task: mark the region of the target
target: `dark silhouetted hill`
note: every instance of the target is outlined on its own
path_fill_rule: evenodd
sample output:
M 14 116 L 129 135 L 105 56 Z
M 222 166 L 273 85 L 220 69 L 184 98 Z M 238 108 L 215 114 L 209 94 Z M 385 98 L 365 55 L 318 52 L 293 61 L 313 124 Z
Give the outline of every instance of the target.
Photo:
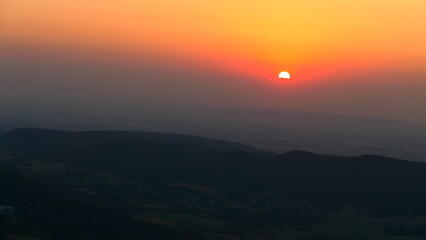
M 4 226 L 0 226 L 0 230 L 7 231 L 7 232 L 35 237 L 42 239 L 67 239 L 71 240 L 84 239 L 150 239 L 154 240 L 161 239 L 184 239 L 178 231 L 174 229 L 153 224 L 142 223 L 115 210 L 111 209 L 103 209 L 84 202 L 53 186 L 47 184 L 33 177 L 24 176 L 18 171 L 0 164 L 0 203 L 10 205 L 15 208 L 16 215 L 11 223 L 0 222 Z
M 39 224 L 44 231 L 34 232 L 33 236 L 61 236 L 76 231 L 69 239 L 94 239 L 108 235 L 112 239 L 170 239 L 166 237 L 176 229 L 167 227 L 163 229 L 155 224 L 146 225 L 120 213 L 128 212 L 136 216 L 145 216 L 144 220 L 165 223 L 177 227 L 185 237 L 202 236 L 214 238 L 215 234 L 231 233 L 238 237 L 243 230 L 267 227 L 291 229 L 295 226 L 303 227 L 304 234 L 309 234 L 308 228 L 314 224 L 327 225 L 328 214 L 337 212 L 348 207 L 370 217 L 412 219 L 426 216 L 426 163 L 408 161 L 374 155 L 363 155 L 355 157 L 324 155 L 297 150 L 282 154 L 257 151 L 230 146 L 247 146 L 216 140 L 205 140 L 210 144 L 199 144 L 196 137 L 176 135 L 170 134 L 153 134 L 121 132 L 66 132 L 37 129 L 19 129 L 0 137 L 0 149 L 17 151 L 24 154 L 4 153 L 17 157 L 6 161 L 10 165 L 21 167 L 21 171 L 53 182 L 68 190 L 66 193 L 33 178 L 6 168 L 0 168 L 0 203 L 15 206 L 22 221 L 32 231 Z M 86 200 L 101 202 L 101 206 L 115 206 L 108 211 L 77 200 L 71 193 L 79 194 Z M 400 229 L 398 225 L 376 225 L 376 232 L 393 233 Z M 215 229 L 211 226 L 224 221 L 235 225 Z M 101 226 L 108 226 L 106 232 L 102 232 Z M 365 217 L 364 224 L 373 224 Z M 159 230 L 166 235 L 157 235 Z M 418 229 L 408 225 L 407 229 Z M 120 235 L 122 230 L 129 234 Z M 78 222 L 82 215 L 85 219 Z M 20 230 L 27 228 L 20 225 Z M 140 238 L 144 234 L 149 237 Z
M 112 142 L 123 140 L 143 140 L 167 142 L 195 144 L 221 150 L 232 150 L 236 149 L 251 152 L 260 152 L 257 149 L 243 144 L 232 142 L 185 135 L 147 132 L 108 131 L 93 131 L 71 132 L 40 129 L 23 128 L 11 131 L 0 137 L 0 147 L 7 149 L 25 152 L 29 154 L 39 154 L 53 152 L 72 148 Z
M 307 199 L 327 208 L 336 208 L 346 205 L 351 205 L 368 211 L 373 214 L 385 216 L 411 216 L 426 215 L 426 168 L 426 164 L 395 159 L 372 155 L 365 155 L 357 157 L 344 157 L 315 154 L 303 151 L 292 151 L 282 155 L 276 154 L 267 155 L 239 150 L 225 151 L 237 145 L 253 150 L 240 144 L 201 139 L 209 144 L 198 144 L 193 137 L 168 134 L 135 133 L 123 132 L 62 132 L 36 129 L 22 129 L 13 131 L 2 137 L 0 141 L 0 147 L 38 155 L 50 161 L 63 163 L 70 167 L 108 170 L 135 180 L 157 186 L 181 181 L 215 186 L 221 188 L 231 185 L 239 186 L 243 190 L 241 195 L 274 191 L 281 191 L 297 198 Z M 133 136 L 134 140 L 125 140 Z M 141 135 L 145 139 L 136 139 Z M 169 139 L 179 139 L 174 142 Z
M 16 128 L 26 127 L 29 123 L 40 128 L 65 129 L 69 130 L 90 129 L 114 129 L 145 130 L 157 132 L 176 133 L 228 140 L 243 143 L 264 150 L 276 152 L 285 152 L 297 149 L 318 153 L 349 156 L 353 156 L 368 153 L 416 161 L 424 161 L 426 154 L 426 125 L 380 119 L 375 119 L 334 114 L 280 110 L 227 108 L 177 103 L 157 103 L 153 102 L 137 103 L 129 102 L 119 108 L 111 106 L 103 110 L 93 106 L 86 108 L 67 109 L 50 107 L 44 108 L 34 108 L 34 106 L 23 106 L 3 107 L 0 122 L 0 128 L 8 130 Z

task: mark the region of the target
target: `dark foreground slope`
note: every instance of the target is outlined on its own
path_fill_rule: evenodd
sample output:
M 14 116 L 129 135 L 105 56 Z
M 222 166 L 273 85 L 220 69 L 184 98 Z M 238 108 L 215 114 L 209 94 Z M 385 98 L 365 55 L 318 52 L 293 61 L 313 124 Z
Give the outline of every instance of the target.
M 132 179 L 156 186 L 160 186 L 175 182 L 187 182 L 213 186 L 226 189 L 230 185 L 238 186 L 242 191 L 241 197 L 259 193 L 280 191 L 302 198 L 308 199 L 328 208 L 338 208 L 345 205 L 350 205 L 367 210 L 377 215 L 386 216 L 404 215 L 411 216 L 426 216 L 426 164 L 393 159 L 384 157 L 369 155 L 354 157 L 343 157 L 319 155 L 296 151 L 281 155 L 271 156 L 257 155 L 239 151 L 224 152 L 196 145 L 142 141 L 123 141 L 69 150 L 61 154 L 50 155 L 49 161 L 61 162 L 71 167 L 102 169 L 124 175 Z
M 426 216 L 426 164 L 370 155 L 355 157 L 345 157 L 321 155 L 300 151 L 294 151 L 283 154 L 270 154 L 242 151 L 238 146 L 225 150 L 189 142 L 177 142 L 172 139 L 115 139 L 107 141 L 90 141 L 79 135 L 78 141 L 70 141 L 69 136 L 75 133 L 60 132 L 66 137 L 61 138 L 49 131 L 37 130 L 37 136 L 43 136 L 43 143 L 35 141 L 33 130 L 19 130 L 0 138 L 0 149 L 19 151 L 8 163 L 20 168 L 27 174 L 31 174 L 61 186 L 80 197 L 122 210 L 142 222 L 152 222 L 176 227 L 186 234 L 195 233 L 214 240 L 217 234 L 231 234 L 229 238 L 216 239 L 242 239 L 247 236 L 261 236 L 265 239 L 281 239 L 272 235 L 271 231 L 285 234 L 292 229 L 299 229 L 301 239 L 339 239 L 335 238 L 320 238 L 315 229 L 323 229 L 319 232 L 336 236 L 337 228 L 328 228 L 331 214 L 349 207 L 361 211 L 368 234 L 377 234 L 370 238 L 361 236 L 365 239 L 386 239 L 377 237 L 383 227 L 389 233 L 389 229 L 401 229 L 393 222 L 402 223 Z M 360 219 L 347 222 L 348 226 L 360 225 Z M 22 204 L 30 206 L 31 201 L 16 198 L 22 200 Z M 299 239 L 290 234 L 284 239 Z M 349 231 L 347 239 L 362 239 L 353 237 Z M 42 149 L 32 148 L 32 143 Z M 12 182 L 7 179 L 1 182 Z
M 43 239 L 67 239 L 71 240 L 84 239 L 150 239 L 154 240 L 161 239 L 184 239 L 176 229 L 161 226 L 152 224 L 142 223 L 114 209 L 110 209 L 100 208 L 85 202 L 53 186 L 47 184 L 33 177 L 24 176 L 18 171 L 0 164 L 0 203 L 10 205 L 15 208 L 16 213 L 11 220 L 6 221 L 5 216 L 2 216 L 0 230 L 11 233 L 36 237 Z

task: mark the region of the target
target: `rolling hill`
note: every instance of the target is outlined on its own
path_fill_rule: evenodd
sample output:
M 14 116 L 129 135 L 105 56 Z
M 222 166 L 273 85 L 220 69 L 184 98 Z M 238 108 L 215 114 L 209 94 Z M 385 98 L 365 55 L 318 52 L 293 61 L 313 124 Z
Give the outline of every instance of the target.
M 71 132 L 50 130 L 26 128 L 27 129 L 17 129 L 9 132 L 0 137 L 0 145 L 4 148 L 30 153 L 37 154 L 63 150 L 75 147 L 87 146 L 123 140 L 141 140 L 174 142 L 175 143 L 190 143 L 222 150 L 230 150 L 237 149 L 252 152 L 260 152 L 257 149 L 243 144 L 232 142 L 185 135 L 147 132 L 111 131 L 93 131 Z
M 225 108 L 201 105 L 176 103 L 128 103 L 119 107 L 113 106 L 107 110 L 100 109 L 96 106 L 87 106 L 76 109 L 68 109 L 48 107 L 38 109 L 31 106 L 16 106 L 12 108 L 2 107 L 3 114 L 0 118 L 0 128 L 8 130 L 30 126 L 35 127 L 73 130 L 88 129 L 123 129 L 135 131 L 169 132 L 227 140 L 247 144 L 263 150 L 278 152 L 285 152 L 297 149 L 319 153 L 348 156 L 354 156 L 364 154 L 374 154 L 415 161 L 423 161 L 426 154 L 426 126 L 421 124 L 389 120 L 324 113 L 305 112 L 280 109 L 255 109 Z
M 330 217 L 348 207 L 363 214 L 362 224 L 366 225 L 365 239 L 386 239 L 385 235 L 380 235 L 382 230 L 398 232 L 401 223 L 411 224 L 426 216 L 426 164 L 373 155 L 363 155 L 355 157 L 346 157 L 316 154 L 303 151 L 291 151 L 284 154 L 262 152 L 245 145 L 214 140 L 195 141 L 196 137 L 164 134 L 159 137 L 155 134 L 146 136 L 142 133 L 118 132 L 62 132 L 38 129 L 19 129 L 0 137 L 0 149 L 21 153 L 4 162 L 26 173 L 62 187 L 71 193 L 90 202 L 97 202 L 104 206 L 112 206 L 145 223 L 152 222 L 173 226 L 185 234 L 203 236 L 207 239 L 216 239 L 217 234 L 232 234 L 229 238 L 270 234 L 269 227 L 292 239 L 335 239 L 333 230 L 320 230 L 329 226 Z M 296 238 L 290 229 L 299 229 Z M 320 238 L 322 233 L 329 234 L 331 238 Z M 347 226 L 353 226 L 355 220 L 350 220 Z M 348 232 L 348 239 L 352 239 L 354 233 Z M 403 227 L 400 229 L 419 229 L 415 227 Z M 279 239 L 271 236 L 266 239 Z
M 101 208 L 80 199 L 65 192 L 56 186 L 51 185 L 36 178 L 24 175 L 17 170 L 1 164 L 0 167 L 0 203 L 5 204 L 10 204 L 15 208 L 16 214 L 11 221 L 5 221 L 4 216 L 0 216 L 0 231 L 46 239 L 142 239 L 184 239 L 176 229 L 161 226 L 152 224 L 142 223 L 115 209 Z

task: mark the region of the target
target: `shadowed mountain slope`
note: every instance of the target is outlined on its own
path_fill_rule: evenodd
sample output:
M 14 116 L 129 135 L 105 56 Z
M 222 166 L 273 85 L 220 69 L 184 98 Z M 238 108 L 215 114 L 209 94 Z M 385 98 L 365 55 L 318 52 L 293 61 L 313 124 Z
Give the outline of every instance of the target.
M 125 239 L 150 239 L 154 240 L 163 239 L 184 239 L 179 232 L 175 229 L 152 224 L 142 223 L 114 209 L 101 208 L 85 202 L 57 188 L 35 178 L 23 175 L 18 171 L 0 164 L 0 203 L 10 205 L 15 208 L 16 214 L 13 221 L 5 224 L 4 219 L 0 219 L 0 231 L 5 230 L 10 233 L 33 236 L 42 239 L 65 239 L 69 240 L 86 239 L 112 239 L 116 240 Z
M 228 186 L 238 186 L 241 190 L 238 196 L 243 198 L 253 194 L 278 191 L 297 199 L 306 199 L 329 209 L 349 205 L 366 210 L 376 215 L 385 216 L 419 216 L 426 215 L 426 188 L 426 164 L 395 159 L 372 155 L 365 155 L 357 157 L 345 157 L 322 155 L 301 151 L 292 151 L 282 155 L 274 154 L 252 153 L 240 150 L 225 151 L 186 142 L 170 142 L 169 139 L 152 141 L 136 139 L 124 141 L 122 137 L 110 138 L 107 142 L 105 136 L 116 136 L 115 132 L 83 133 L 79 132 L 75 133 L 38 130 L 20 130 L 12 132 L 1 138 L 0 147 L 12 149 L 36 155 L 52 162 L 59 162 L 71 167 L 106 170 L 137 181 L 160 187 L 173 182 L 187 182 L 215 186 L 225 193 Z M 46 148 L 52 150 L 47 153 Z
M 320 155 L 299 151 L 294 151 L 283 155 L 267 156 L 237 151 L 226 152 L 195 145 L 138 141 L 125 141 L 77 149 L 49 158 L 53 161 L 65 162 L 68 166 L 98 169 L 105 169 L 123 174 L 136 180 L 156 185 L 183 181 L 211 185 L 224 188 L 229 184 L 239 186 L 247 194 L 278 191 L 286 192 L 292 196 L 309 199 L 328 208 L 337 208 L 347 204 L 361 208 L 378 215 L 426 215 L 426 206 L 422 203 L 426 202 L 426 164 L 406 161 L 371 155 L 367 155 L 356 157 L 344 157 Z

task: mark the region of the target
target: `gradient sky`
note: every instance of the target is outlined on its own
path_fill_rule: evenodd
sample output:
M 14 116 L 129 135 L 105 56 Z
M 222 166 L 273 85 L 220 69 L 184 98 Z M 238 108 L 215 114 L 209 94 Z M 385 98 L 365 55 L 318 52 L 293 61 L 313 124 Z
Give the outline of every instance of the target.
M 28 105 L 69 104 L 81 105 L 96 102 L 107 108 L 111 102 L 141 102 L 145 101 L 180 102 L 250 108 L 277 108 L 308 111 L 339 113 L 426 123 L 426 0 L 420 0 L 295 0 L 291 1 L 275 0 L 229 0 L 225 1 L 193 0 L 1 0 L 0 8 L 0 99 L 3 103 Z M 292 73 L 292 79 L 287 81 L 276 79 L 282 69 Z

